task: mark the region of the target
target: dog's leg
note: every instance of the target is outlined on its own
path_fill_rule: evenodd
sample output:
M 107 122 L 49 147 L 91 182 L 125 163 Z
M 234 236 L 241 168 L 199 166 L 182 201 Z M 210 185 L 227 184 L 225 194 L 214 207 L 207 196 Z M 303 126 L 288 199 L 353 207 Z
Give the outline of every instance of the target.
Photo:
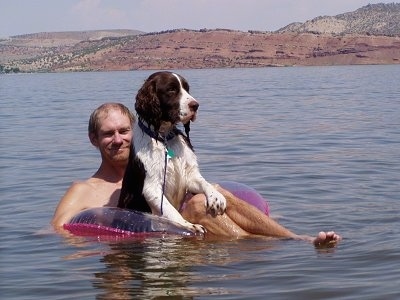
M 157 215 L 161 215 L 170 220 L 182 226 L 188 230 L 197 233 L 205 234 L 206 230 L 202 225 L 198 224 L 193 224 L 185 220 L 177 210 L 163 194 L 161 201 L 161 191 L 162 187 L 160 186 L 155 189 L 153 184 L 150 189 L 145 183 L 144 190 L 143 188 L 143 193 L 151 209 L 153 214 Z
M 206 197 L 206 207 L 209 212 L 214 215 L 221 215 L 225 213 L 226 207 L 226 199 L 221 193 L 216 190 L 216 188 L 204 179 L 199 172 L 194 172 L 191 177 L 189 177 L 188 181 L 189 191 L 193 193 L 204 193 Z

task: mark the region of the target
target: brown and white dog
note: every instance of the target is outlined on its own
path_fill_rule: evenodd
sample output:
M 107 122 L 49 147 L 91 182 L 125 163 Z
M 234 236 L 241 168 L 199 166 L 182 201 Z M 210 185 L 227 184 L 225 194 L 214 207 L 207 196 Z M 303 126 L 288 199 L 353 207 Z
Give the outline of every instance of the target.
M 183 77 L 175 73 L 163 71 L 151 74 L 137 93 L 135 107 L 138 117 L 138 121 L 135 125 L 129 161 L 124 177 L 118 207 L 133 209 L 163 216 L 181 225 L 190 231 L 204 233 L 204 227 L 198 224 L 193 224 L 185 220 L 178 211 L 185 199 L 187 193 L 204 193 L 206 197 L 206 208 L 213 214 L 223 214 L 226 208 L 226 199 L 209 183 L 200 174 L 196 157 L 189 139 L 190 122 L 195 120 L 199 104 L 189 93 L 189 85 Z M 183 123 L 186 135 L 176 126 L 179 122 Z

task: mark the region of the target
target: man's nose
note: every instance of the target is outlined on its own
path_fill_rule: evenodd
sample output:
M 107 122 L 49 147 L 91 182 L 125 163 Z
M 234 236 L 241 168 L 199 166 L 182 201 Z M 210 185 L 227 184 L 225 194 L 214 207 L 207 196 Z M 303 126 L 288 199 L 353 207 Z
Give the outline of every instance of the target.
M 114 140 L 113 138 L 114 143 L 123 143 L 123 140 L 120 134 L 118 133 L 120 132 L 115 132 L 114 135 Z

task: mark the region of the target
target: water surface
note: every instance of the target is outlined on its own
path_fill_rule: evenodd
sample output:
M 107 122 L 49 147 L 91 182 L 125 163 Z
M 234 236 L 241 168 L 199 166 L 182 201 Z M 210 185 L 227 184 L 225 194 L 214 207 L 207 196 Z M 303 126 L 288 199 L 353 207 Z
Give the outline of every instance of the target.
M 98 167 L 99 155 L 87 138 L 87 121 L 92 110 L 105 101 L 119 101 L 132 108 L 135 93 L 151 71 L 92 73 L 39 74 L 0 75 L 0 180 L 1 198 L 0 291 L 3 299 L 154 299 L 164 297 L 183 299 L 397 299 L 400 295 L 400 236 L 399 232 L 400 158 L 400 86 L 398 82 L 399 66 L 352 66 L 348 67 L 269 68 L 257 69 L 179 70 L 190 82 L 191 92 L 200 102 L 199 118 L 192 126 L 191 137 L 196 149 L 203 175 L 211 181 L 232 180 L 247 184 L 257 189 L 269 202 L 273 217 L 296 233 L 315 235 L 318 231 L 333 229 L 344 236 L 343 242 L 333 251 L 318 251 L 305 242 L 255 239 L 215 241 L 186 239 L 178 237 L 151 238 L 127 242 L 94 240 L 75 237 L 65 238 L 51 232 L 48 225 L 58 201 L 72 181 L 90 177 Z

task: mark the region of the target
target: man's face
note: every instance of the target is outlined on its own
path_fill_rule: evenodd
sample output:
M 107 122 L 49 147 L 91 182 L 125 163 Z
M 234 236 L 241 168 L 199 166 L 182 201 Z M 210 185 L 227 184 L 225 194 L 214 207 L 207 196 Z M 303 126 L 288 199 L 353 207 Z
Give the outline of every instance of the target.
M 100 123 L 101 125 L 96 136 L 92 137 L 91 140 L 94 145 L 99 148 L 101 154 L 103 159 L 115 163 L 121 163 L 125 164 L 128 163 L 130 147 L 132 139 L 132 126 L 128 117 L 124 115 L 118 110 L 112 110 L 105 114 L 100 115 Z

